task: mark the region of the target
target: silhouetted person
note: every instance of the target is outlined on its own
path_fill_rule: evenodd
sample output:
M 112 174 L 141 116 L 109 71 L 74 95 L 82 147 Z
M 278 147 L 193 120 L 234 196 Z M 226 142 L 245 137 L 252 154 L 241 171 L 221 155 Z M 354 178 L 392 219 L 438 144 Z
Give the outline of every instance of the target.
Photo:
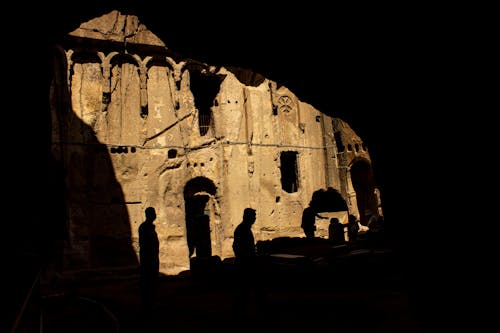
M 327 219 L 327 217 L 324 217 L 318 214 L 312 204 L 308 204 L 310 205 L 303 210 L 301 226 L 304 231 L 306 238 L 314 238 L 316 229 L 315 220 L 316 217 L 323 219 Z
M 329 239 L 333 244 L 334 245 L 338 245 L 345 244 L 345 241 L 344 230 L 346 227 L 346 225 L 340 223 L 338 219 L 334 217 L 330 219 L 330 222 L 328 230 L 329 234 Z
M 256 219 L 256 211 L 251 208 L 245 208 L 243 215 L 243 219 L 241 223 L 237 226 L 234 232 L 233 249 L 235 257 L 237 263 L 246 264 L 254 261 L 256 254 L 256 250 L 253 232 L 252 232 L 251 228 L 254 223 Z
M 260 290 L 260 277 L 256 274 L 257 266 L 257 255 L 253 232 L 251 228 L 256 219 L 256 211 L 251 208 L 245 208 L 243 215 L 243 220 L 236 228 L 234 232 L 233 250 L 235 255 L 236 270 L 238 279 L 235 281 L 236 285 L 236 302 L 234 306 L 235 314 L 239 320 L 243 320 L 242 316 L 246 313 L 253 317 L 262 305 L 262 294 Z
M 189 254 L 189 258 L 193 257 L 195 253 L 195 247 L 196 249 L 195 243 L 196 233 L 195 229 L 196 225 L 196 216 L 191 216 L 186 218 L 187 235 L 187 239 Z
M 375 214 L 370 217 L 368 225 L 368 233 L 367 231 L 368 239 L 371 241 L 372 245 L 382 245 L 381 242 L 385 240 L 384 224 L 384 220 L 383 216 L 379 216 L 378 214 Z
M 210 217 L 204 213 L 203 215 L 199 215 L 196 219 L 194 229 L 194 244 L 196 255 L 197 257 L 204 258 L 210 257 L 212 254 L 211 250 L 210 233 Z
M 156 218 L 156 213 L 154 207 L 148 207 L 145 211 L 145 221 L 139 226 L 139 239 L 140 271 L 140 284 L 143 304 L 145 308 L 150 308 L 154 305 L 156 294 L 157 283 L 159 272 L 159 240 L 153 223 Z
M 358 221 L 354 215 L 350 214 L 349 213 L 348 220 L 348 226 L 347 226 L 349 242 L 353 242 L 357 241 L 358 237 L 359 227 Z
M 377 213 L 373 213 L 370 211 L 372 210 L 368 211 L 369 215 L 367 222 L 368 231 L 371 232 L 369 231 L 375 232 L 378 228 L 378 220 L 379 218 Z
M 194 214 L 189 216 L 186 220 L 187 226 L 187 240 L 189 252 L 189 257 L 191 258 L 195 256 L 199 256 L 198 244 L 200 240 L 201 235 L 200 234 L 201 230 L 200 229 L 200 223 L 203 219 L 204 214 L 200 214 L 194 215 Z

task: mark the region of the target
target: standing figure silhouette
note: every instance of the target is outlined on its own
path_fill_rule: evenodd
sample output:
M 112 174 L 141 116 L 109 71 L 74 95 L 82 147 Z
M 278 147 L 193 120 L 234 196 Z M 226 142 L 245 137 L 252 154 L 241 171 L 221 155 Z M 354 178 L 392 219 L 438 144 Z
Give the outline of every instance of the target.
M 256 255 L 256 251 L 254 237 L 253 233 L 251 228 L 254 223 L 256 219 L 256 211 L 251 208 L 245 208 L 243 215 L 243 219 L 241 223 L 237 226 L 234 232 L 233 249 L 235 256 L 236 263 L 247 264 L 254 260 Z
M 347 226 L 349 242 L 351 243 L 356 242 L 358 238 L 359 226 L 357 218 L 354 215 L 350 214 L 348 216 L 348 226 Z
M 330 219 L 330 223 L 328 231 L 329 231 L 329 240 L 335 245 L 340 245 L 345 244 L 345 239 L 344 230 L 347 226 L 341 223 L 340 222 L 338 218 L 334 217 Z
M 154 305 L 156 296 L 157 283 L 159 272 L 159 240 L 155 228 L 154 222 L 156 218 L 156 211 L 152 206 L 145 209 L 145 221 L 139 226 L 139 240 L 140 272 L 140 285 L 141 289 L 143 306 L 147 309 L 149 309 Z
M 261 290 L 261 281 L 262 279 L 256 271 L 258 270 L 257 259 L 257 254 L 254 237 L 251 227 L 256 222 L 256 211 L 251 208 L 245 208 L 243 214 L 243 220 L 236 228 L 234 232 L 233 250 L 235 255 L 235 262 L 237 277 L 235 281 L 236 289 L 234 309 L 234 314 L 238 322 L 242 321 L 247 316 L 254 318 L 258 310 L 263 308 L 264 304 L 263 297 Z
M 301 223 L 301 226 L 306 236 L 306 238 L 314 238 L 315 236 L 316 227 L 315 222 L 316 217 L 323 219 L 327 219 L 327 217 L 324 217 L 318 214 L 315 208 L 311 202 L 308 207 L 306 207 L 303 211 Z

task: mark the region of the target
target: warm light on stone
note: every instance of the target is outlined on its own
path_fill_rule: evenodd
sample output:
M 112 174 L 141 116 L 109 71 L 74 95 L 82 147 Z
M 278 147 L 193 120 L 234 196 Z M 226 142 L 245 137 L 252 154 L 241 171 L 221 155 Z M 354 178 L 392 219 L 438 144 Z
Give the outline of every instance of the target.
M 244 208 L 251 207 L 257 211 L 257 219 L 253 229 L 256 241 L 284 237 L 304 237 L 301 222 L 302 211 L 310 204 L 314 192 L 331 188 L 340 193 L 347 208 L 339 213 L 334 202 L 328 214 L 342 217 L 341 222 L 347 224 L 347 213 L 355 214 L 365 226 L 371 213 L 381 214 L 378 190 L 374 186 L 370 155 L 362 140 L 345 121 L 323 113 L 295 96 L 289 89 L 248 70 L 212 66 L 195 60 L 179 58 L 136 17 L 114 11 L 84 23 L 57 46 L 54 58 L 54 77 L 51 88 L 52 136 L 52 157 L 64 172 L 65 197 L 68 237 L 64 244 L 62 272 L 134 268 L 138 263 L 138 227 L 144 219 L 144 209 L 151 205 L 157 212 L 156 228 L 160 242 L 160 271 L 166 274 L 174 274 L 191 269 L 187 236 L 190 230 L 187 221 L 197 214 L 209 214 L 211 253 L 223 259 L 234 256 L 231 245 L 234 229 L 241 221 Z M 317 223 L 317 236 L 327 238 L 328 222 Z

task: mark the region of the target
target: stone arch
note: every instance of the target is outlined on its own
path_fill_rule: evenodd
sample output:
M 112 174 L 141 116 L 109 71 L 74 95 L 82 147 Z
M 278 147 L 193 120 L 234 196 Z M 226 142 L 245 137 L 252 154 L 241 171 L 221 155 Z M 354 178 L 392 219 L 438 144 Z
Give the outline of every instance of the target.
M 310 206 L 314 206 L 318 212 L 333 212 L 348 211 L 348 207 L 345 200 L 342 196 L 339 191 L 330 187 L 326 189 L 319 189 L 314 192 L 311 199 Z
M 182 74 L 186 71 L 193 72 L 193 71 L 202 72 L 210 72 L 210 66 L 204 63 L 190 59 L 189 59 L 184 63 L 183 63 L 180 69 Z
M 73 75 L 74 67 L 75 64 L 95 63 L 99 64 L 99 68 L 101 67 L 102 61 L 101 57 L 97 51 L 89 49 L 82 48 L 78 48 L 72 49 L 67 50 L 68 72 L 68 82 L 70 82 Z
M 115 53 L 109 60 L 110 64 L 112 67 L 121 65 L 125 63 L 131 64 L 134 65 L 139 71 L 140 64 L 139 64 L 137 59 L 131 54 L 123 53 Z
M 149 59 L 145 65 L 147 70 L 154 66 L 163 67 L 167 68 L 168 72 L 167 73 L 170 77 L 174 78 L 173 71 L 174 73 L 175 69 L 172 63 L 165 58 L 164 56 L 160 55 L 152 55 L 150 61 Z
M 93 50 L 81 49 L 77 48 L 73 50 L 73 51 L 70 55 L 70 59 L 72 63 L 96 63 L 101 64 L 101 60 L 97 52 Z
M 219 205 L 216 198 L 216 193 L 217 189 L 213 181 L 205 177 L 196 177 L 189 180 L 184 187 L 185 215 L 187 243 L 189 250 L 189 254 L 190 258 L 197 256 L 196 249 L 198 240 L 210 244 L 210 255 L 222 256 L 222 250 L 223 232 L 220 218 Z M 208 215 L 209 219 L 209 231 L 205 232 L 198 223 L 201 215 Z
M 143 70 L 145 74 L 144 90 L 146 91 L 148 102 L 148 112 L 163 113 L 179 109 L 179 95 L 178 97 L 175 81 L 175 68 L 171 61 L 170 61 L 164 56 L 156 54 L 143 61 Z
M 354 158 L 349 165 L 349 173 L 351 182 L 356 195 L 357 206 L 359 213 L 359 219 L 361 224 L 366 226 L 370 217 L 377 212 L 377 197 L 375 192 L 374 177 L 371 162 L 365 158 Z
M 315 227 L 314 237 L 324 238 L 328 238 L 330 219 L 333 217 L 338 217 L 341 223 L 345 223 L 349 212 L 348 206 L 344 197 L 337 189 L 331 187 L 325 188 L 321 188 L 314 191 L 309 205 L 315 211 L 322 214 L 320 215 L 328 219 L 319 219 L 315 218 L 311 221 Z M 303 219 L 306 212 L 307 207 L 303 212 Z

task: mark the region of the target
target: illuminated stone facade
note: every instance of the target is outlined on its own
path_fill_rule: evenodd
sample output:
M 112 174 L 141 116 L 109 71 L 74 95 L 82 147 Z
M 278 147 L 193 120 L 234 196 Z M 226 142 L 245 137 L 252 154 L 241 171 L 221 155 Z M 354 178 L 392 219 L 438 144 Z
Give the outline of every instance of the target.
M 52 159 L 63 175 L 66 236 L 64 241 L 61 270 L 67 272 L 135 267 L 138 263 L 138 227 L 144 219 L 145 208 L 152 205 L 157 211 L 156 228 L 160 241 L 160 271 L 166 274 L 175 274 L 190 269 L 190 256 L 187 237 L 192 219 L 199 214 L 209 214 L 211 253 L 223 259 L 233 256 L 232 237 L 246 207 L 257 209 L 257 220 L 253 228 L 256 241 L 282 237 L 304 237 L 301 222 L 302 213 L 311 201 L 314 193 L 332 188 L 340 193 L 348 212 L 359 217 L 365 225 L 368 213 L 377 211 L 378 199 L 373 179 L 370 156 L 362 141 L 344 121 L 330 116 L 301 101 L 287 88 L 248 70 L 212 66 L 176 55 L 135 17 L 114 11 L 89 21 L 70 33 L 55 47 L 50 95 L 52 122 Z

